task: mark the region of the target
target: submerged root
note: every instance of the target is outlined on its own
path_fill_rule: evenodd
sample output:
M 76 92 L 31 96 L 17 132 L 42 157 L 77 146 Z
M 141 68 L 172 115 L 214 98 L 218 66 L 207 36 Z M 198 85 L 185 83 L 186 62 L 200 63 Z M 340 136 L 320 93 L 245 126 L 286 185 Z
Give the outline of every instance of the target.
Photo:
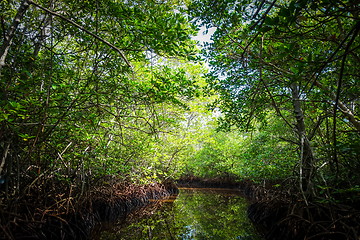
M 102 222 L 110 222 L 125 216 L 135 208 L 144 206 L 149 203 L 149 199 L 162 199 L 177 191 L 176 186 L 169 184 L 165 185 L 154 183 L 147 185 L 136 185 L 123 183 L 116 181 L 109 181 L 105 184 L 94 187 L 82 196 L 76 195 L 77 190 L 65 185 L 60 185 L 56 187 L 45 185 L 35 185 L 26 193 L 26 197 L 20 198 L 15 201 L 0 206 L 0 239 L 87 239 L 93 228 Z
M 310 240 L 308 239 L 324 240 L 339 239 L 358 240 L 360 229 L 360 211 L 354 209 L 344 205 L 324 203 L 310 203 L 307 205 L 302 201 L 292 201 L 281 198 L 274 197 L 272 199 L 268 199 L 256 202 L 249 207 L 248 212 L 249 219 L 262 226 L 266 233 L 264 238 L 277 240 L 284 239 L 302 239 Z

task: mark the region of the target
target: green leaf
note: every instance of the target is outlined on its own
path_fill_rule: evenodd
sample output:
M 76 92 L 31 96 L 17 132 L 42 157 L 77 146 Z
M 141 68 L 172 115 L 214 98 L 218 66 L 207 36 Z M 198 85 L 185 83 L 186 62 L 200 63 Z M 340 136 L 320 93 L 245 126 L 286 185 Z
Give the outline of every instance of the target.
M 266 17 L 265 20 L 265 24 L 269 25 L 273 25 L 273 19 L 270 17 Z
M 291 71 L 295 74 L 297 75 L 298 71 L 299 72 L 297 68 L 295 67 L 290 67 Z
M 295 1 L 292 1 L 289 6 L 288 11 L 289 9 L 290 15 L 293 11 L 294 13 L 295 7 Z
M 7 120 L 9 115 L 11 114 L 2 113 L 0 119 L 0 121 Z
M 268 26 L 264 26 L 266 27 L 262 27 L 259 31 L 264 33 L 270 31 L 272 28 Z
M 279 17 L 278 16 L 274 18 L 272 22 L 272 23 L 274 26 L 278 24 L 279 22 Z
M 32 76 L 30 72 L 26 70 L 23 71 L 26 73 L 31 79 L 32 77 Z
M 279 12 L 279 15 L 285 17 L 290 17 L 291 15 L 291 13 L 289 9 L 287 8 L 281 8 Z
M 297 43 L 293 42 L 289 45 L 288 44 L 288 48 L 290 52 L 293 51 L 294 48 L 296 44 Z

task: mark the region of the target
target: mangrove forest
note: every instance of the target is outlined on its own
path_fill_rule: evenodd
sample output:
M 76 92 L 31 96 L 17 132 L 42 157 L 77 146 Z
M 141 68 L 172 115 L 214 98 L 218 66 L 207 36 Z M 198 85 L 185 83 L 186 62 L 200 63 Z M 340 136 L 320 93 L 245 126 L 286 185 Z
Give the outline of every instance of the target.
M 231 239 L 360 240 L 360 5 L 358 0 L 94 0 L 0 0 L 0 239 L 95 239 L 98 229 L 127 216 L 126 228 L 113 228 L 105 239 Z M 191 190 L 195 187 L 228 188 L 246 195 L 246 201 L 235 194 L 229 195 L 210 190 Z M 183 215 L 174 223 L 176 214 L 187 214 L 197 219 L 196 223 Z M 172 205 L 164 204 L 179 194 L 179 187 L 185 187 Z

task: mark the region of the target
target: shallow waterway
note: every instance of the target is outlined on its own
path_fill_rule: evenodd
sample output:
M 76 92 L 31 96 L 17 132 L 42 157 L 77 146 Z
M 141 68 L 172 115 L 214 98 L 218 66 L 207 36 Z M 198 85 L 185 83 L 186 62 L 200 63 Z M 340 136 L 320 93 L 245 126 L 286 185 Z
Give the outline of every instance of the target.
M 242 240 L 247 239 L 258 240 L 262 239 L 251 222 L 248 218 L 246 213 L 248 202 L 245 197 L 237 190 L 205 188 L 180 188 L 179 195 L 173 196 L 166 200 L 153 202 L 145 208 L 139 209 L 124 219 L 120 219 L 117 223 L 106 226 L 106 230 L 102 230 L 101 233 L 96 234 L 93 239 L 101 239 L 105 240 L 116 239 L 147 239 L 151 240 L 160 239 L 216 239 L 221 240 L 240 239 Z

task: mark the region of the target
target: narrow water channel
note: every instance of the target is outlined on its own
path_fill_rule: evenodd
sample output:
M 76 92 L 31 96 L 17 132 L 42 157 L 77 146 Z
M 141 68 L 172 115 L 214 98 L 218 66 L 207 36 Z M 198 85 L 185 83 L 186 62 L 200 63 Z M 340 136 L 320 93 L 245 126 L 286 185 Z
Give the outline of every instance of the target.
M 261 238 L 253 225 L 247 217 L 246 212 L 248 203 L 244 196 L 237 190 L 180 188 L 180 192 L 178 196 L 174 196 L 167 200 L 160 202 L 153 202 L 151 205 L 132 214 L 125 219 L 119 220 L 118 223 L 107 226 L 107 230 L 104 230 L 92 238 L 106 240 L 115 239 L 147 239 L 151 240 L 160 239 L 217 239 L 222 240 L 239 239 L 243 240 L 245 239 L 260 240 Z

